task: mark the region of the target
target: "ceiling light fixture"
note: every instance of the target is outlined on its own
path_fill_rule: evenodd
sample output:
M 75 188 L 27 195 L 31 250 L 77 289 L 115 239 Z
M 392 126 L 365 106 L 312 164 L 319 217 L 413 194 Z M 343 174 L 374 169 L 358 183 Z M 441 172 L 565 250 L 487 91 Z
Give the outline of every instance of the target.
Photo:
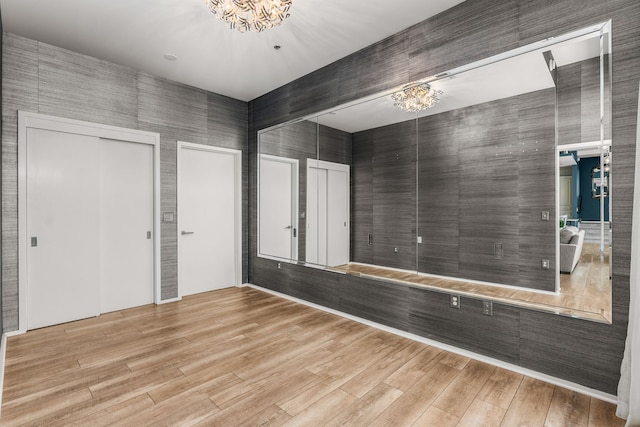
M 410 86 L 392 94 L 391 97 L 394 102 L 394 106 L 406 112 L 415 112 L 425 110 L 430 108 L 440 100 L 440 96 L 443 92 L 439 90 L 435 90 L 427 83 Z
M 260 32 L 277 26 L 290 16 L 289 9 L 293 0 L 205 0 L 210 11 L 220 19 L 228 23 L 231 29 L 236 29 L 242 33 L 249 31 L 255 31 Z

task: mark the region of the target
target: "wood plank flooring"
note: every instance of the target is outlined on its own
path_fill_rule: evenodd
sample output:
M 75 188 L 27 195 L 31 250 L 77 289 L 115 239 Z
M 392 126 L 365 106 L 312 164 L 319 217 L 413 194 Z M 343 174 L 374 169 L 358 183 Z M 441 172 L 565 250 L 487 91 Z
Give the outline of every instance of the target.
M 159 306 L 150 305 L 33 331 L 8 339 L 1 425 L 94 426 L 196 425 L 209 426 L 323 426 L 346 425 L 387 426 L 622 426 L 625 422 L 615 417 L 615 405 L 401 337 L 250 288 L 231 288 L 188 297 L 181 301 Z
M 343 273 L 392 281 L 435 290 L 454 293 L 547 312 L 605 323 L 612 323 L 612 288 L 609 276 L 609 246 L 604 256 L 600 255 L 599 244 L 584 243 L 580 260 L 572 274 L 560 274 L 560 293 L 556 295 L 529 291 L 525 289 L 506 288 L 451 279 L 427 276 L 411 272 L 363 264 L 354 263 L 333 267 L 332 270 Z

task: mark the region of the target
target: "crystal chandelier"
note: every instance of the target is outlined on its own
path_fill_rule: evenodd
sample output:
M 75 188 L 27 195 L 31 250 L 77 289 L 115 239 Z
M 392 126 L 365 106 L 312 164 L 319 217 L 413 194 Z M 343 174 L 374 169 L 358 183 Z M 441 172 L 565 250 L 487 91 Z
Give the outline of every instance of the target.
M 440 96 L 443 92 L 439 90 L 435 90 L 427 83 L 423 84 L 415 85 L 394 93 L 391 96 L 394 102 L 394 106 L 406 112 L 415 112 L 425 110 L 431 107 L 440 100 Z
M 291 5 L 292 0 L 205 0 L 210 11 L 220 19 L 228 23 L 233 30 L 234 28 L 243 33 L 249 31 L 256 31 L 260 32 L 278 26 L 283 21 L 290 16 L 288 12 Z

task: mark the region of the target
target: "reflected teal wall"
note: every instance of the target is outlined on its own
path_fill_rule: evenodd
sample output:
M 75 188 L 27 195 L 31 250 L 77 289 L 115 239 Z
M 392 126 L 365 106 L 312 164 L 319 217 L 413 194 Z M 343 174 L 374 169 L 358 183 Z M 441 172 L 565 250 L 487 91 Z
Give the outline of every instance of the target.
M 580 182 L 580 170 L 577 164 L 572 167 L 572 218 L 580 218 L 581 211 L 579 206 L 580 202 L 580 191 L 581 187 Z

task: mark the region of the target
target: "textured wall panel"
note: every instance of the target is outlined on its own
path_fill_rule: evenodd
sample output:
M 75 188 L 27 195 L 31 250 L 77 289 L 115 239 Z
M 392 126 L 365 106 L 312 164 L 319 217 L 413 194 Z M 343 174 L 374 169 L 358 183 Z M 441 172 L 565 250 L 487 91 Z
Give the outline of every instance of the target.
M 369 244 L 369 234 L 373 234 L 373 147 L 370 141 L 375 130 L 371 130 L 353 134 L 353 160 L 351 172 L 351 261 L 373 264 L 373 246 Z
M 374 264 L 410 270 L 416 270 L 416 176 L 416 121 L 409 121 L 377 129 L 370 143 L 373 147 L 373 247 Z
M 458 111 L 452 111 L 419 119 L 419 154 L 418 233 L 422 238 L 423 243 L 418 245 L 418 271 L 441 275 L 455 276 L 459 275 L 459 259 L 460 181 L 460 167 L 459 150 L 460 144 Z
M 340 279 L 342 275 L 335 273 L 327 273 L 320 275 L 316 273 L 321 270 L 290 264 L 285 267 L 290 268 L 289 293 L 291 296 L 334 309 L 339 309 Z
M 463 297 L 460 300 L 460 309 L 450 308 L 450 294 L 431 292 L 413 288 L 410 293 L 410 299 L 409 319 L 410 325 L 409 332 L 429 338 L 464 348 L 472 351 L 512 363 L 518 363 L 520 359 L 519 337 L 519 321 L 520 313 L 518 309 L 493 303 L 493 316 L 482 315 L 482 301 Z
M 17 160 L 17 110 L 38 112 L 38 44 L 30 40 L 3 33 L 2 90 L 2 252 L 2 284 L 3 326 L 6 331 L 18 329 L 18 261 Z
M 137 74 L 135 70 L 49 45 L 39 44 L 39 113 L 92 122 L 99 120 L 100 123 L 137 129 L 137 101 L 136 84 Z
M 572 381 L 595 389 L 612 391 L 616 389 L 619 376 L 619 371 L 622 355 L 620 348 L 625 344 L 619 335 L 610 333 L 611 326 L 562 317 L 556 317 L 552 329 L 548 327 L 548 315 L 532 311 L 521 310 L 521 338 L 520 342 L 521 364 L 535 370 Z
M 395 285 L 363 278 L 343 276 L 340 285 L 340 298 L 339 309 L 344 312 L 350 314 L 401 330 L 407 331 L 409 324 L 409 297 L 410 291 L 408 287 Z
M 547 190 L 555 187 L 555 116 L 556 96 L 554 88 L 518 97 L 519 109 L 518 123 L 520 144 L 517 161 L 518 174 L 517 189 L 519 210 L 518 215 L 519 263 L 518 286 L 555 292 L 556 264 L 555 260 L 556 248 L 556 229 L 558 222 L 555 216 L 555 200 L 554 193 Z M 541 211 L 549 211 L 550 221 L 541 221 Z M 541 268 L 542 259 L 548 259 L 551 267 L 547 270 Z

